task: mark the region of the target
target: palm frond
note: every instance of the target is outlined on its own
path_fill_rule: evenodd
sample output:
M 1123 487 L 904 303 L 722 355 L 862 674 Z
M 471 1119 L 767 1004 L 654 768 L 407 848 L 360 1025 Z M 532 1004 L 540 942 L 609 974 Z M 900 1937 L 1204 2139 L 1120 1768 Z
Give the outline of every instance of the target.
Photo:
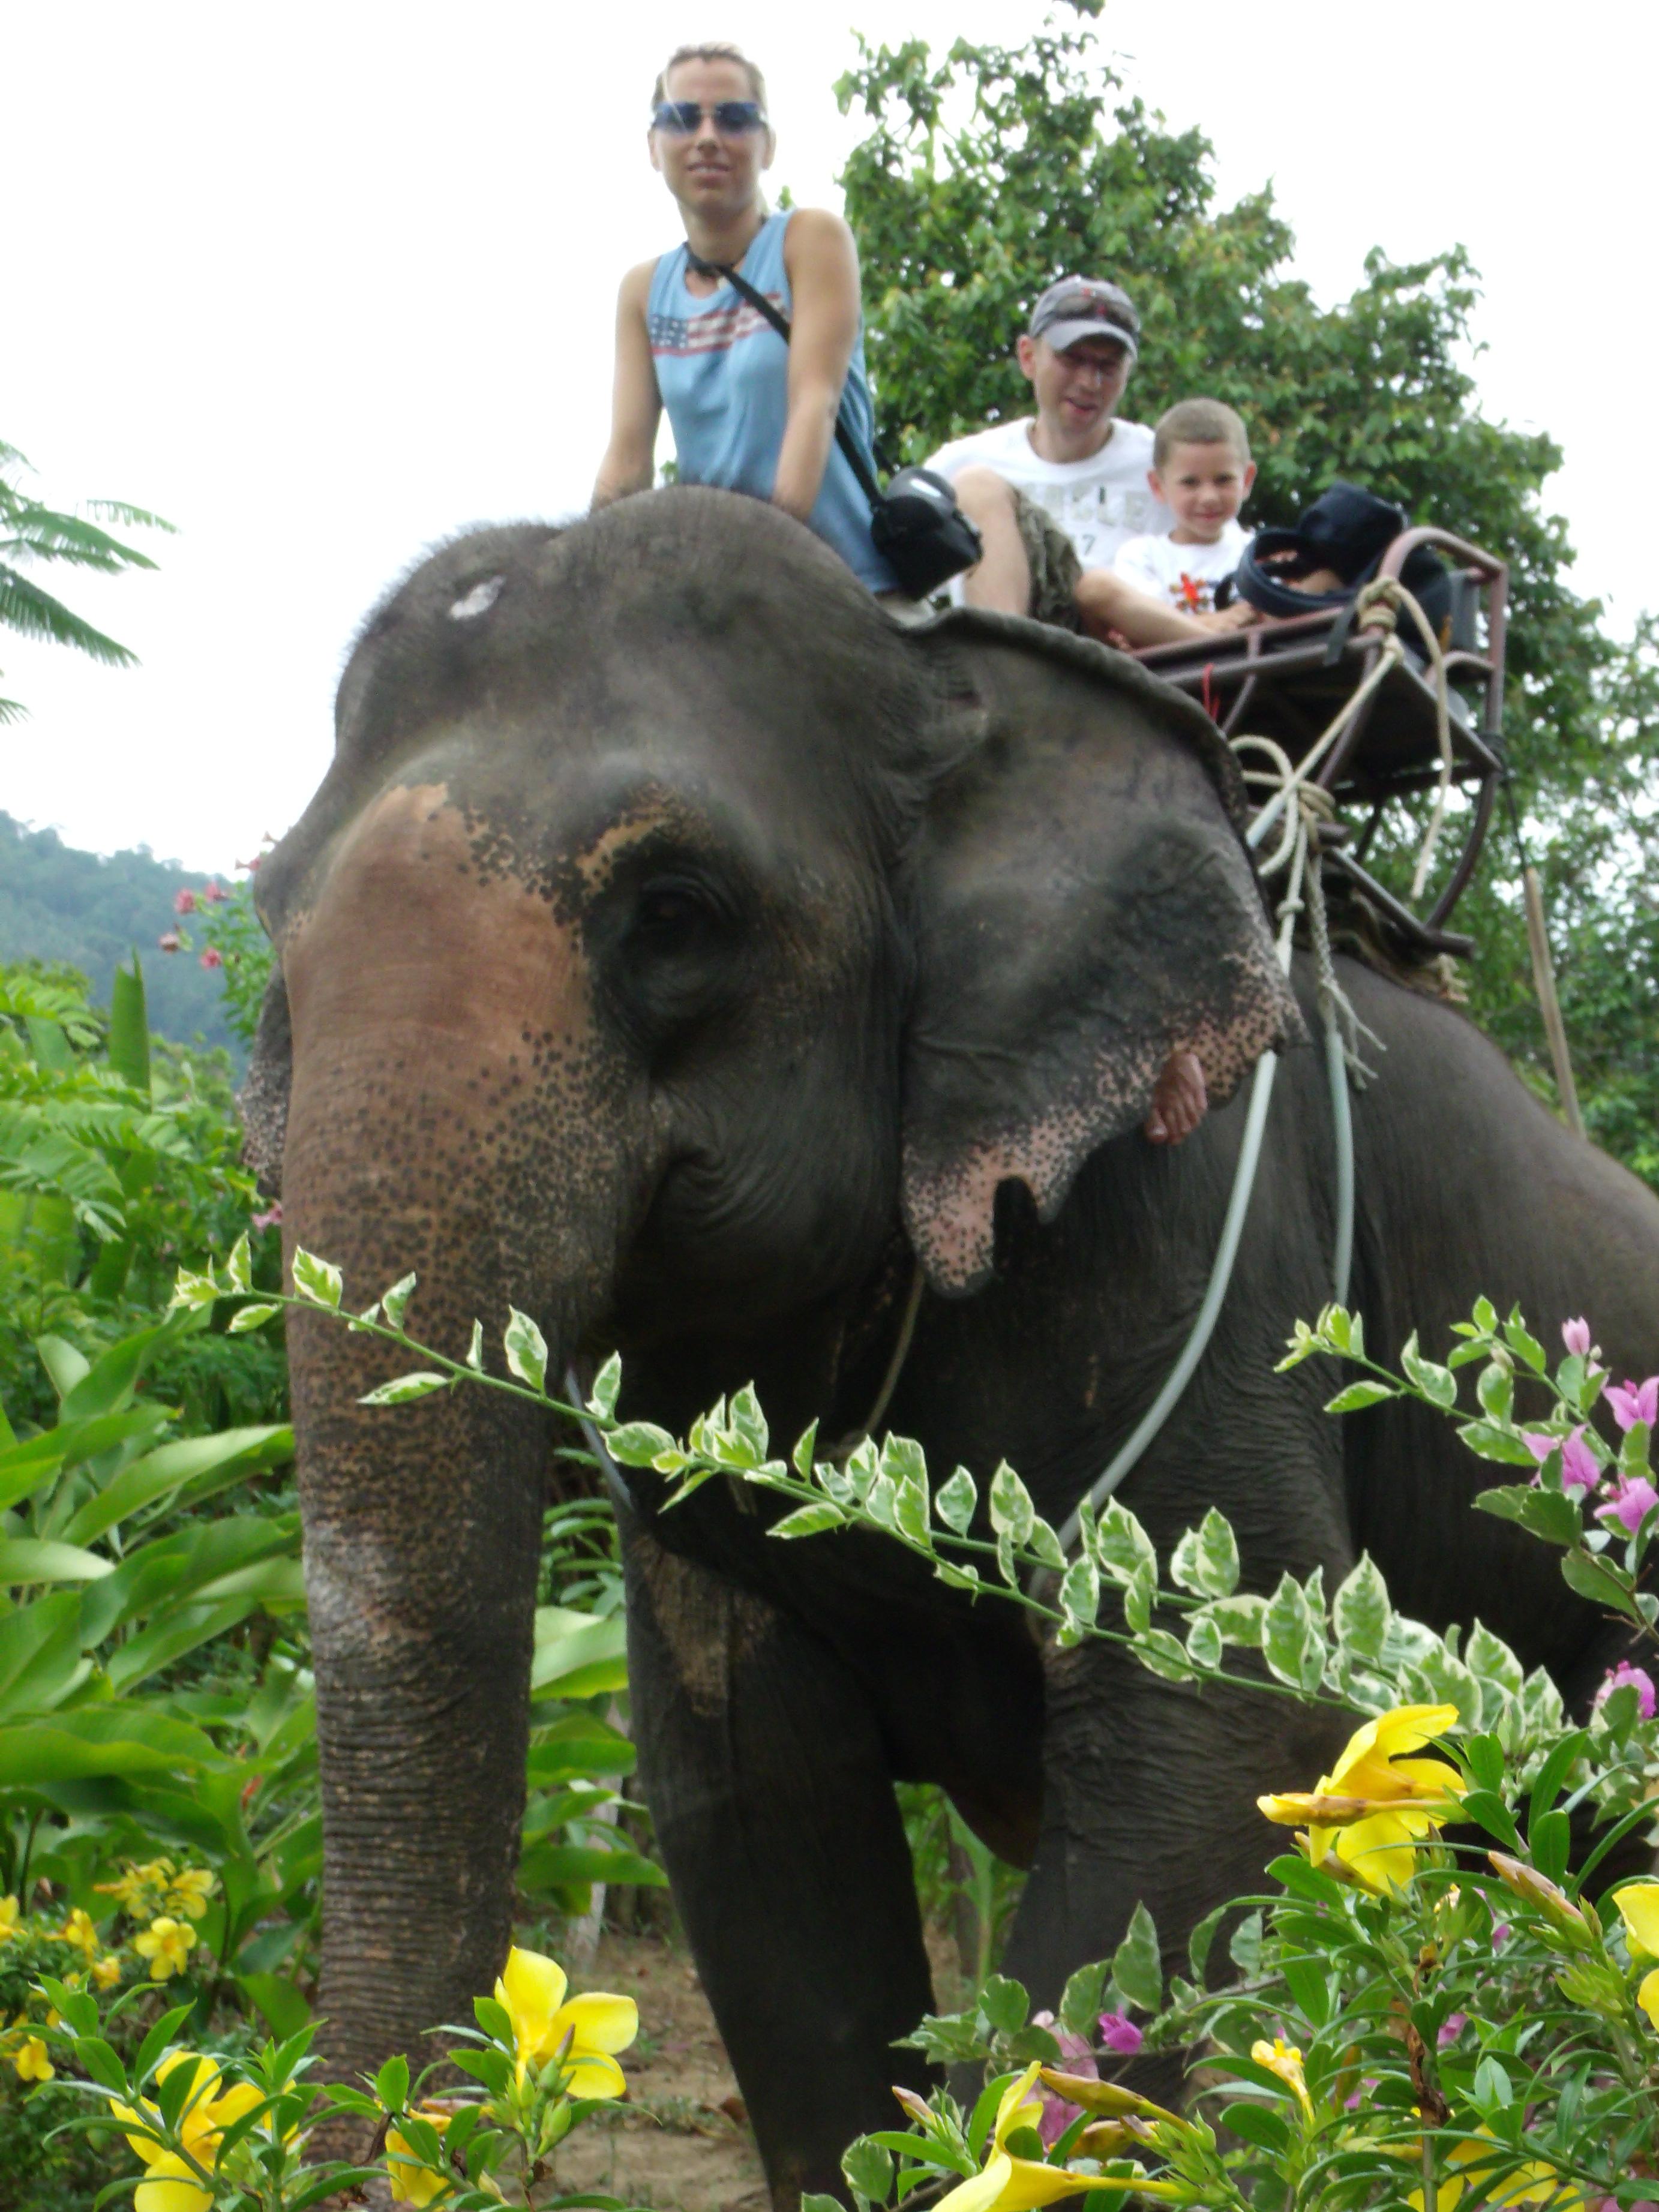
M 86 513 L 102 520 L 115 523 L 125 527 L 141 527 L 153 529 L 169 534 L 178 534 L 178 526 L 155 513 L 120 501 L 94 499 L 82 502 Z
M 146 555 L 113 538 L 91 522 L 29 502 L 22 502 L 3 517 L 10 533 L 0 538 L 0 556 L 60 561 L 113 574 L 130 566 L 153 570 L 157 564 Z
M 40 589 L 13 568 L 0 562 L 0 626 L 8 627 L 24 635 L 71 647 L 106 665 L 123 666 L 135 664 L 138 656 L 84 621 L 52 595 Z
M 0 727 L 14 725 L 28 718 L 28 709 L 20 702 L 0 697 Z

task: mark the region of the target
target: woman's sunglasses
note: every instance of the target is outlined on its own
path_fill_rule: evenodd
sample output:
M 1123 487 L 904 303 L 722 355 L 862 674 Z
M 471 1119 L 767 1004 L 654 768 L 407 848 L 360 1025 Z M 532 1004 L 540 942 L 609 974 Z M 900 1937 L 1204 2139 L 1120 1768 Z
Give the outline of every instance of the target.
M 758 100 L 726 100 L 708 106 L 690 100 L 663 100 L 653 110 L 653 128 L 675 136 L 689 136 L 696 132 L 706 114 L 712 121 L 715 131 L 722 136 L 742 136 L 766 127 L 766 118 Z

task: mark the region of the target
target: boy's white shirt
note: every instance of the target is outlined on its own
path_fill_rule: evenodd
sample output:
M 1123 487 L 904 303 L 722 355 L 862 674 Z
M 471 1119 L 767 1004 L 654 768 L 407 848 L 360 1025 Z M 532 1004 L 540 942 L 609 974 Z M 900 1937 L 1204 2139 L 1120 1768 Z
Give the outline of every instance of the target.
M 1213 610 L 1215 586 L 1235 569 L 1252 535 L 1234 520 L 1224 525 L 1219 538 L 1212 544 L 1177 544 L 1168 533 L 1140 536 L 1123 543 L 1112 563 L 1115 574 L 1139 591 L 1182 611 L 1201 614 Z
M 1030 497 L 1070 538 L 1085 568 L 1110 568 L 1120 547 L 1133 538 L 1173 527 L 1175 517 L 1151 491 L 1146 480 L 1152 464 L 1153 433 L 1143 425 L 1115 419 L 1109 437 L 1097 453 L 1073 464 L 1048 462 L 1033 448 L 1030 435 L 1035 417 L 999 424 L 948 443 L 932 457 L 926 465 L 951 479 L 970 465 L 988 467 Z

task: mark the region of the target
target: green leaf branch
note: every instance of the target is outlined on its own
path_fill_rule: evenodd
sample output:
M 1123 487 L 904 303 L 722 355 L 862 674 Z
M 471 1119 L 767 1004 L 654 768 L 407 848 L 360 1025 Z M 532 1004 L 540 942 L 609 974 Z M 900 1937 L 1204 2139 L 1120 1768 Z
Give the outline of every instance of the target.
M 1180 1537 L 1164 1563 L 1136 1514 L 1114 1498 L 1097 1514 L 1085 1504 L 1076 1553 L 1068 1559 L 1018 1472 L 1004 1462 L 983 1489 L 964 1467 L 933 1483 L 921 1446 L 897 1434 L 863 1440 L 845 1455 L 819 1456 L 815 1425 L 779 1458 L 754 1389 L 745 1386 L 697 1419 L 684 1440 L 650 1421 L 618 1419 L 621 1363 L 608 1360 L 580 1407 L 547 1389 L 547 1343 L 533 1318 L 513 1307 L 501 1341 L 505 1375 L 486 1367 L 481 1322 L 459 1359 L 418 1340 L 404 1325 L 416 1284 L 407 1275 L 360 1312 L 346 1308 L 341 1270 L 302 1249 L 294 1255 L 291 1293 L 247 1300 L 229 1326 L 256 1328 L 285 1305 L 338 1316 L 350 1329 L 393 1344 L 420 1364 L 364 1393 L 361 1403 L 388 1408 L 465 1386 L 501 1390 L 545 1413 L 590 1424 L 617 1464 L 653 1472 L 667 1481 L 666 1510 L 717 1478 L 771 1493 L 786 1507 L 769 1533 L 784 1542 L 855 1528 L 881 1535 L 921 1559 L 947 1587 L 1018 1604 L 1044 1623 L 1064 1649 L 1090 1639 L 1116 1644 L 1162 1680 L 1240 1687 L 1368 1714 L 1404 1700 L 1452 1701 L 1468 1726 L 1499 1729 L 1509 1744 L 1541 1754 L 1563 1725 L 1559 1694 L 1541 1668 L 1527 1674 L 1510 1647 L 1480 1624 L 1441 1635 L 1395 1612 L 1376 1565 L 1365 1555 L 1328 1594 L 1321 1567 L 1300 1580 L 1285 1571 L 1271 1591 L 1243 1590 L 1237 1534 L 1217 1509 Z M 1407 1391 L 1444 1409 L 1456 1378 L 1422 1358 L 1410 1345 L 1404 1382 L 1380 1370 L 1334 1398 L 1330 1410 L 1345 1413 Z M 188 1306 L 247 1297 L 247 1255 L 240 1245 L 220 1269 L 179 1275 L 174 1301 Z M 1358 1363 L 1364 1358 L 1358 1320 L 1331 1310 L 1313 1329 L 1301 1324 L 1286 1365 L 1328 1348 Z

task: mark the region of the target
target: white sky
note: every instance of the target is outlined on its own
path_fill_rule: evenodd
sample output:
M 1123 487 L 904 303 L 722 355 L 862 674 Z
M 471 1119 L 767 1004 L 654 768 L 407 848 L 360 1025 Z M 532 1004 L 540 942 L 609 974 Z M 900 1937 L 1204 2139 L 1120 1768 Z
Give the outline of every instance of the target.
M 360 615 L 428 541 L 470 521 L 562 513 L 584 504 L 606 431 L 612 298 L 621 269 L 675 240 L 674 210 L 643 155 L 645 106 L 654 67 L 682 37 L 735 37 L 766 69 L 781 144 L 775 177 L 805 203 L 836 203 L 831 179 L 853 137 L 829 90 L 853 57 L 852 24 L 875 40 L 1022 39 L 1042 20 L 1042 0 L 851 0 L 799 14 L 741 0 L 574 9 L 562 0 L 290 0 L 290 5 L 58 0 L 6 13 L 7 254 L 0 283 L 0 434 L 28 454 L 52 503 L 114 495 L 168 515 L 182 534 L 147 540 L 157 575 L 64 580 L 70 603 L 139 652 L 143 666 L 119 673 L 0 634 L 0 692 L 30 704 L 32 721 L 0 735 L 0 807 L 100 851 L 142 842 L 196 867 L 227 867 L 296 816 L 327 763 L 332 687 Z M 1484 276 L 1479 375 L 1488 413 L 1557 436 L 1567 461 L 1548 491 L 1579 547 L 1578 586 L 1603 596 L 1620 629 L 1659 599 L 1650 501 L 1633 481 L 1658 316 L 1647 245 L 1659 10 L 1592 7 L 1580 18 L 1511 0 L 1442 0 L 1437 7 L 1273 9 L 1225 0 L 1109 0 L 1103 33 L 1147 103 L 1214 141 L 1223 204 L 1271 179 L 1299 240 L 1295 268 L 1328 301 L 1347 294 L 1374 242 L 1401 260 L 1463 241 Z

